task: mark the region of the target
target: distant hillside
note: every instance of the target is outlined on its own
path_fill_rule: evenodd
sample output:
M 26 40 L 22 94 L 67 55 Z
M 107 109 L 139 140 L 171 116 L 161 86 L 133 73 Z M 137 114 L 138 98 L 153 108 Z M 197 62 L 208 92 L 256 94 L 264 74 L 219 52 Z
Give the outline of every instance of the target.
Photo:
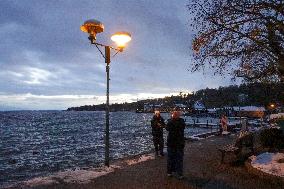
M 189 107 L 192 107 L 195 101 L 200 101 L 204 104 L 206 108 L 222 107 L 227 106 L 236 106 L 240 105 L 242 106 L 251 105 L 262 106 L 266 106 L 270 103 L 284 104 L 284 83 L 265 84 L 263 83 L 255 83 L 251 84 L 243 84 L 239 86 L 235 85 L 224 87 L 220 87 L 217 89 L 210 89 L 208 88 L 199 90 L 191 94 L 183 93 L 182 92 L 176 96 L 170 96 L 163 98 L 153 99 L 141 100 L 137 102 L 117 104 L 110 104 L 110 111 L 133 111 L 144 106 L 144 104 L 150 104 L 157 105 L 162 104 L 165 106 L 173 107 L 176 104 L 183 104 Z M 69 111 L 105 111 L 105 104 L 100 104 L 98 105 L 86 105 L 78 107 L 73 107 L 66 109 Z

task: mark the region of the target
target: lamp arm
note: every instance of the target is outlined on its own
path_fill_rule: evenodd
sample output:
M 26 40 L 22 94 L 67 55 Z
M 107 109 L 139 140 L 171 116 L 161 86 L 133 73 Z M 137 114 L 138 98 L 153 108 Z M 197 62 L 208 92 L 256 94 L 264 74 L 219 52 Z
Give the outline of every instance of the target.
M 98 44 L 94 43 L 92 44 L 96 44 L 95 45 L 103 57 L 104 59 L 105 57 L 105 56 L 98 46 Z
M 115 57 L 119 52 L 122 52 L 122 50 L 116 50 L 116 53 L 111 57 Z
M 103 57 L 104 59 L 105 57 L 105 55 L 104 54 L 98 46 L 106 47 L 107 45 L 102 44 L 94 42 L 91 42 L 91 44 L 94 44 L 99 51 Z M 111 57 L 115 57 L 118 53 L 123 51 L 123 48 L 117 48 L 110 46 L 108 46 L 109 48 L 114 50 L 117 52 Z
M 111 49 L 122 52 L 123 48 L 116 48 L 108 45 L 100 44 L 102 43 L 92 42 L 91 40 L 91 44 L 93 44 L 104 47 L 109 46 Z

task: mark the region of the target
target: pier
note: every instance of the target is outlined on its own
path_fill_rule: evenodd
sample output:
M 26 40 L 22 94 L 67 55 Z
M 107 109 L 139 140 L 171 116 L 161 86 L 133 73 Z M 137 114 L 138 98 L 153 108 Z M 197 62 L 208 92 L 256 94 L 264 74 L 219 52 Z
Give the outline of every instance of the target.
M 192 127 L 194 128 L 198 127 L 199 128 L 203 128 L 210 129 L 212 134 L 214 128 L 216 130 L 217 128 L 219 131 L 219 124 L 213 123 L 208 120 L 205 122 L 198 122 L 194 119 L 193 118 L 193 123 L 189 122 L 186 122 L 186 126 L 188 127 Z

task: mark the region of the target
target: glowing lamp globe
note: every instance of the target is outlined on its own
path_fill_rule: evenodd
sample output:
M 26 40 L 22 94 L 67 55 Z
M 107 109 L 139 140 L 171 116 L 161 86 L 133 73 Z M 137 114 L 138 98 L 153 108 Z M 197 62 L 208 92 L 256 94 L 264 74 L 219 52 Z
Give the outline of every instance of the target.
M 114 34 L 113 34 L 111 38 L 111 40 L 115 42 L 119 48 L 124 48 L 127 43 L 131 40 L 131 35 L 127 32 L 118 32 Z
M 94 19 L 90 19 L 90 20 L 85 21 L 83 25 L 80 27 L 81 31 L 88 33 L 89 33 L 90 37 L 89 36 L 90 40 L 92 40 L 90 39 L 96 40 L 96 34 L 100 33 L 104 31 L 104 25 L 99 21 Z
M 275 104 L 270 104 L 270 107 L 273 108 L 275 107 Z

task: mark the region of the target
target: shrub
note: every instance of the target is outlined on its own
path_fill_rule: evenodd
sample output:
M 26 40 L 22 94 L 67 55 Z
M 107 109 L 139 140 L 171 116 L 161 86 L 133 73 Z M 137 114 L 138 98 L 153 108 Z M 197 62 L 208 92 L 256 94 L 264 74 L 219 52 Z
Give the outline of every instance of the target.
M 260 141 L 262 146 L 264 147 L 268 147 L 274 149 L 283 149 L 284 147 L 284 138 L 283 131 L 275 128 L 270 128 L 272 129 L 266 129 L 262 131 L 261 130 L 260 137 Z
M 280 127 L 283 132 L 284 130 L 284 118 L 277 120 L 277 122 L 276 122 L 279 127 Z

